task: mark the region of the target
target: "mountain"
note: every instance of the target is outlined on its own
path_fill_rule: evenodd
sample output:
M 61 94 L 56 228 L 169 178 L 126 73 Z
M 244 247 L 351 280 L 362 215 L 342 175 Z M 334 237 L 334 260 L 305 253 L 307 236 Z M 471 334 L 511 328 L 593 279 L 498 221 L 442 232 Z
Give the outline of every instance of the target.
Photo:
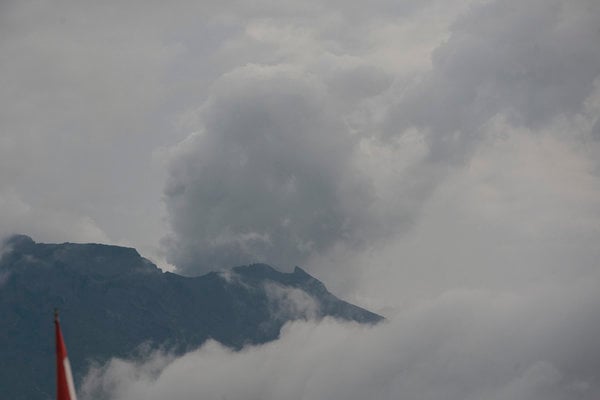
M 52 313 L 54 306 L 61 310 L 61 323 L 76 381 L 83 376 L 91 362 L 102 362 L 114 356 L 131 357 L 143 346 L 163 346 L 178 353 L 194 348 L 211 338 L 237 350 L 248 344 L 258 344 L 277 339 L 284 322 L 297 319 L 331 317 L 363 323 L 377 323 L 382 317 L 341 300 L 330 293 L 322 283 L 298 267 L 291 273 L 282 273 L 265 264 L 236 267 L 224 272 L 213 272 L 197 277 L 186 277 L 162 271 L 132 248 L 98 244 L 52 244 L 36 243 L 29 236 L 19 235 L 5 240 L 0 261 L 0 350 L 3 365 L 0 369 L 0 384 L 3 399 L 50 399 L 54 397 L 54 359 Z

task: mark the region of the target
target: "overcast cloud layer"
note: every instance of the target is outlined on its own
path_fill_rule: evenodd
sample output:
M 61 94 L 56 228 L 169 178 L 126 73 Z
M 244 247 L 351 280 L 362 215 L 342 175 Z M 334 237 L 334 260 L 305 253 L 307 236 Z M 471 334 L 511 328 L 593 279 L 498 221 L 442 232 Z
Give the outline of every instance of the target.
M 172 2 L 2 2 L 0 9 L 0 234 L 27 233 L 39 241 L 100 241 L 137 246 L 145 256 L 188 275 L 261 260 L 287 270 L 299 264 L 324 281 L 333 292 L 388 316 L 389 323 L 370 329 L 335 322 L 288 325 L 281 341 L 235 354 L 212 344 L 178 359 L 158 354 L 138 363 L 117 361 L 91 373 L 82 389 L 84 397 L 101 394 L 113 399 L 225 397 L 229 399 L 268 398 L 597 399 L 600 395 L 598 288 L 600 213 L 600 3 L 593 0 L 458 1 L 381 1 L 369 2 Z

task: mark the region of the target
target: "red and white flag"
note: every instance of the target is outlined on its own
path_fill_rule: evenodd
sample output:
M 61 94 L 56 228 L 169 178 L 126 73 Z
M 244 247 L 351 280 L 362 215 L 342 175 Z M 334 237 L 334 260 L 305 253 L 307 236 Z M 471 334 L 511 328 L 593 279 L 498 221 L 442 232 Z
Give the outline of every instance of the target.
M 56 360 L 57 382 L 57 400 L 76 400 L 75 389 L 70 364 L 67 356 L 67 352 L 60 327 L 57 310 L 54 315 L 56 347 Z

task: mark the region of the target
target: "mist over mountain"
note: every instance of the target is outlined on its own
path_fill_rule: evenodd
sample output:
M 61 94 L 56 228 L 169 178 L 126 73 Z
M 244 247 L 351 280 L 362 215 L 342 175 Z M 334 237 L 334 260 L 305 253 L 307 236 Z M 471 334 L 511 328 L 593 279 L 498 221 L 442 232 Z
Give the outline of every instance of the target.
M 61 321 L 76 381 L 82 377 L 92 363 L 101 363 L 112 357 L 134 357 L 145 348 L 163 347 L 178 354 L 197 347 L 210 338 L 236 350 L 246 345 L 264 343 L 278 338 L 282 326 L 288 321 L 328 317 L 365 323 L 377 323 L 383 317 L 343 301 L 331 294 L 322 283 L 297 266 L 292 273 L 282 273 L 265 264 L 242 266 L 197 277 L 186 277 L 162 271 L 132 248 L 98 244 L 52 244 L 36 243 L 29 236 L 18 235 L 5 240 L 0 263 L 0 316 L 3 328 L 0 332 L 0 352 L 8 368 L 3 369 L 0 376 L 3 397 L 14 399 L 45 399 L 54 397 L 54 360 L 52 311 L 55 306 L 61 310 Z

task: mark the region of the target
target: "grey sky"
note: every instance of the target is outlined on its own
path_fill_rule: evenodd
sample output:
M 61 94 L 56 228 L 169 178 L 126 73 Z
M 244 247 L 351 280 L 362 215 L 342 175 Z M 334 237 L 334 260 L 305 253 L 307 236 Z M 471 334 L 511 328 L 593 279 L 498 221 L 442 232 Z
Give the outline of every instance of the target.
M 207 372 L 211 364 L 223 375 L 240 379 L 240 386 L 227 385 L 227 397 L 237 399 L 246 382 L 260 398 L 384 398 L 415 397 L 470 399 L 597 398 L 600 391 L 597 360 L 600 323 L 591 310 L 597 301 L 600 224 L 600 2 L 589 0 L 343 2 L 339 1 L 244 2 L 234 1 L 118 2 L 26 1 L 0 3 L 0 234 L 27 233 L 39 241 L 100 241 L 134 246 L 162 266 L 190 274 L 261 260 L 287 270 L 299 264 L 325 282 L 335 293 L 393 318 L 389 324 L 371 331 L 337 324 L 291 326 L 281 343 L 249 350 L 239 357 L 211 345 L 169 365 L 156 357 L 141 365 L 114 364 L 89 379 L 90 392 L 105 380 L 115 384 L 114 398 L 148 398 L 147 387 L 167 395 L 176 381 L 191 397 L 224 391 L 222 380 L 196 381 L 185 375 L 186 364 Z M 166 368 L 157 383 L 146 382 L 142 371 Z M 294 375 L 278 363 L 295 358 L 302 373 Z M 349 359 L 342 370 L 328 359 Z M 263 365 L 245 376 L 249 365 Z M 274 373 L 285 383 L 271 382 Z

